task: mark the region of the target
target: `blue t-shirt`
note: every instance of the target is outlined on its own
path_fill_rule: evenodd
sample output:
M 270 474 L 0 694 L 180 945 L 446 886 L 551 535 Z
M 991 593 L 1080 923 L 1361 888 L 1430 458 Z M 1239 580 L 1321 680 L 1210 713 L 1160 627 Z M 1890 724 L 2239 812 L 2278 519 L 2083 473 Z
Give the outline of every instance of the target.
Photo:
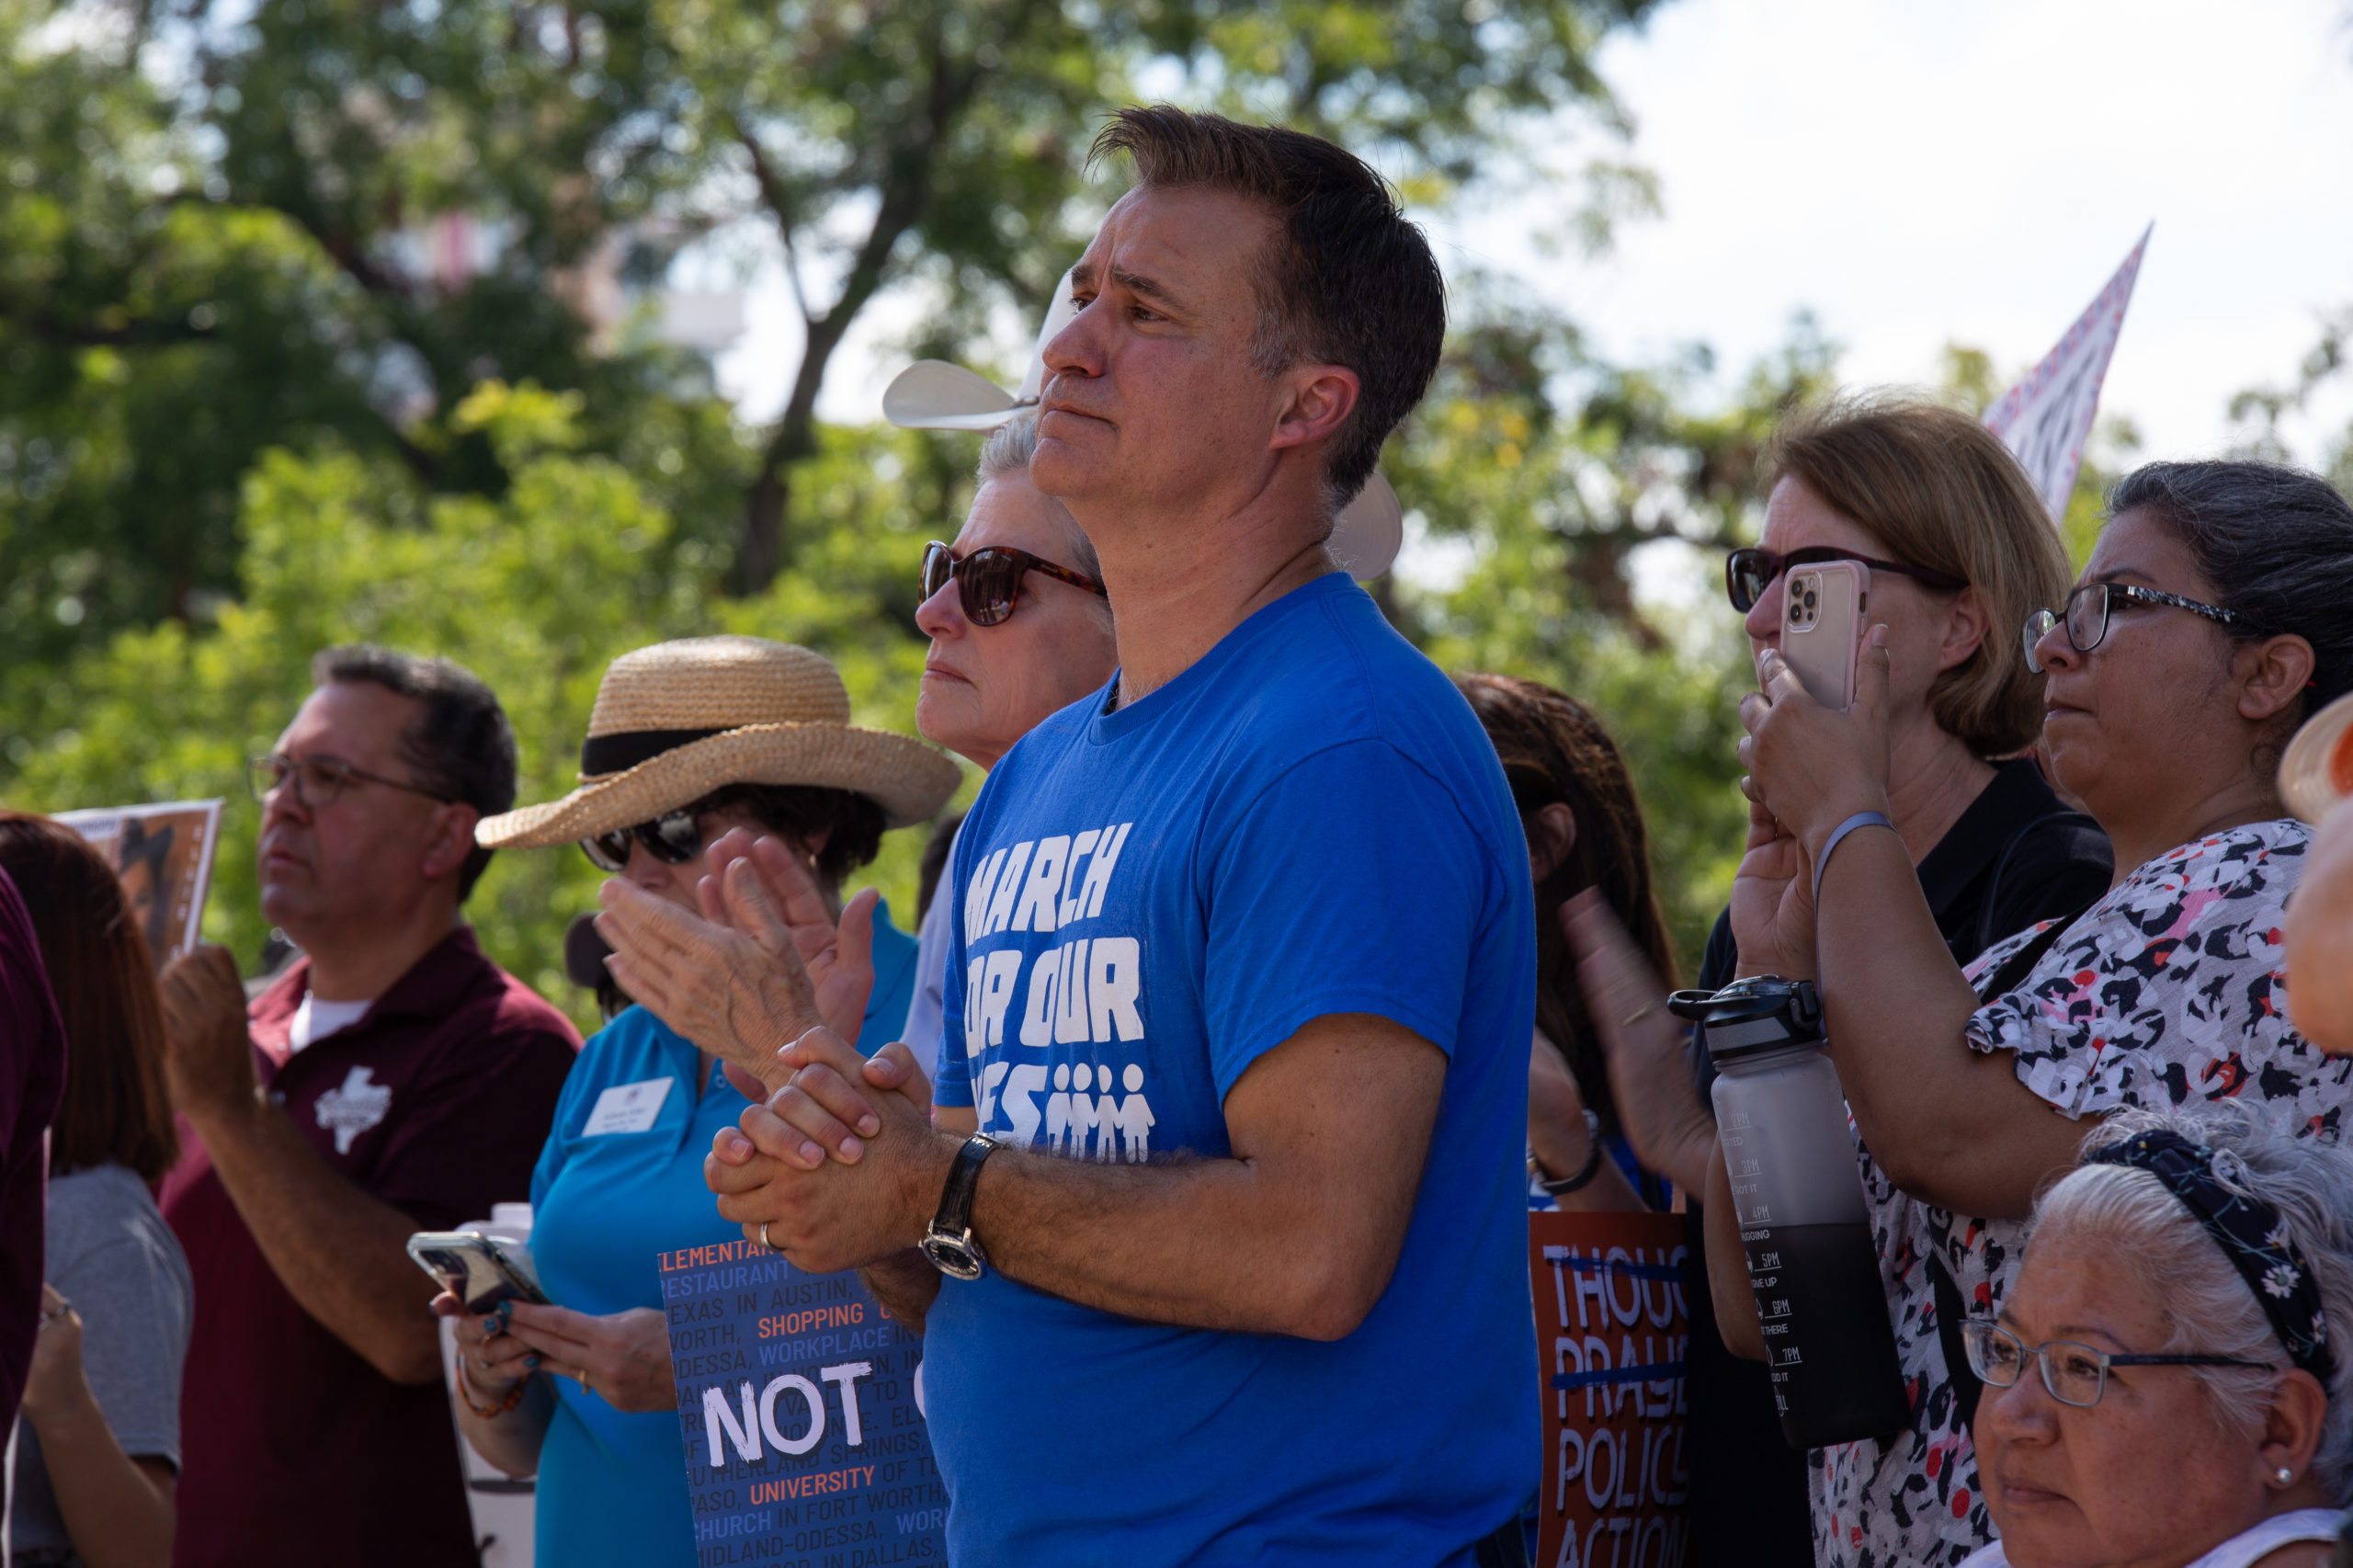
M 655 1258 L 661 1251 L 738 1240 L 741 1228 L 720 1218 L 703 1176 L 703 1162 L 720 1128 L 733 1125 L 748 1102 L 715 1067 L 698 1097 L 699 1051 L 642 1007 L 632 1006 L 585 1043 L 564 1084 L 551 1134 L 533 1176 L 531 1253 L 546 1293 L 556 1304 L 597 1316 L 663 1305 Z M 557 1405 L 542 1447 L 536 1498 L 536 1562 L 544 1564 L 627 1564 L 631 1568 L 694 1568 L 698 1562 L 678 1417 L 671 1412 L 624 1414 L 568 1379 L 553 1379 Z M 867 1054 L 896 1037 L 907 1008 L 916 943 L 878 909 L 873 959 L 877 976 L 858 1044 Z M 586 1128 L 607 1093 L 635 1085 L 635 1096 L 619 1095 L 600 1126 L 623 1129 L 587 1134 Z
M 1455 1564 L 1520 1508 L 1540 1443 L 1525 1220 L 1526 1059 L 1533 1023 L 1534 920 L 1523 833 L 1490 742 L 1451 683 L 1388 626 L 1369 596 L 1336 573 L 1260 610 L 1168 686 L 1107 715 L 1108 687 L 1033 729 L 993 771 L 960 835 L 939 1104 L 977 1106 L 978 1126 L 1000 1139 L 1101 1162 L 1230 1154 L 1222 1099 L 1257 1058 L 1322 1015 L 1365 1012 L 1404 1024 L 1450 1058 L 1427 1162 L 1396 1274 L 1365 1323 L 1336 1343 L 1179 1328 L 1108 1315 L 1003 1278 L 946 1282 L 926 1320 L 925 1376 L 931 1435 L 950 1494 L 949 1551 L 960 1568 L 1017 1564 Z

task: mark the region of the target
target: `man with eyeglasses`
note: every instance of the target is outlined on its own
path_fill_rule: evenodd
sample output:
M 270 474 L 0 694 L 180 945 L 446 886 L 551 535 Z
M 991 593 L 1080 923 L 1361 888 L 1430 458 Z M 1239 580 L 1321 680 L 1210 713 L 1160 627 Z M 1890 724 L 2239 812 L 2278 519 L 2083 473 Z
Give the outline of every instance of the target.
M 478 1562 L 443 1381 L 432 1283 L 404 1255 L 412 1232 L 450 1228 L 524 1194 L 579 1040 L 566 1017 L 483 956 L 460 909 L 490 857 L 473 843 L 476 819 L 511 806 L 517 787 L 515 738 L 492 691 L 456 665 L 359 645 L 324 651 L 313 663 L 314 688 L 268 755 L 253 760 L 262 911 L 304 954 L 248 1006 L 231 954 L 206 946 L 163 976 L 171 1097 L 194 1136 L 165 1187 L 163 1208 L 188 1254 L 198 1305 L 184 1381 L 178 1568 L 310 1564 L 469 1565 Z

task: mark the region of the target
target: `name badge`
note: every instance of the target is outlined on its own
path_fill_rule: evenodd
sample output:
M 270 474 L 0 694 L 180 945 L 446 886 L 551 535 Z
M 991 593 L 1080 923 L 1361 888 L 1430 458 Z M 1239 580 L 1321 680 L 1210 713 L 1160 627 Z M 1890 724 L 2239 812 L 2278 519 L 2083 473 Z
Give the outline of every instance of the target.
M 642 1132 L 652 1127 L 673 1085 L 674 1078 L 665 1077 L 608 1087 L 601 1093 L 582 1130 L 582 1137 Z

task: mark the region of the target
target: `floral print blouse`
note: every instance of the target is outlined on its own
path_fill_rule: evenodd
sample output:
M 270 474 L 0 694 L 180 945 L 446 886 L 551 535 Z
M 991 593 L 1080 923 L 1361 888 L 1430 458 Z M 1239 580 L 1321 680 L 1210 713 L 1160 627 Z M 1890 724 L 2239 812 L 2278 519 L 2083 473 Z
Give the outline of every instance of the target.
M 2353 1059 L 2328 1059 L 2292 1031 L 2284 1014 L 2283 908 L 2302 867 L 2311 830 L 2290 820 L 2255 823 L 2182 846 L 2144 864 L 2074 923 L 2012 991 L 1987 1000 L 1966 1027 L 1973 1050 L 2012 1051 L 2020 1081 L 2064 1115 L 2086 1119 L 2127 1106 L 2175 1108 L 2229 1098 L 2256 1102 L 2280 1122 L 2334 1139 L 2352 1092 Z M 1993 1316 L 2018 1273 L 2023 1221 L 1974 1219 L 1931 1208 L 1896 1190 L 1864 1150 L 1859 1154 L 1885 1290 L 1914 1412 L 1909 1429 L 1891 1439 L 1843 1445 L 1812 1454 L 1816 1562 L 1862 1568 L 1950 1567 L 1995 1537 L 1980 1491 L 1975 1455 L 1943 1358 L 1927 1258 L 1939 1258 L 1972 1313 Z M 1980 988 L 2047 924 L 1990 948 L 1966 971 Z

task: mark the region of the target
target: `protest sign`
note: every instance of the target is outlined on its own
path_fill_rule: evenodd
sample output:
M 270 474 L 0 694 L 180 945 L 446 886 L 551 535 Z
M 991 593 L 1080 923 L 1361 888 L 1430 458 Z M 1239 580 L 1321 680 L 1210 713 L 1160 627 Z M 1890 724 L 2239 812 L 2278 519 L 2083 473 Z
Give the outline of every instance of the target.
M 855 1273 L 812 1275 L 751 1243 L 738 1241 L 662 1253 L 658 1259 L 700 1565 L 756 1563 L 781 1568 L 885 1568 L 904 1564 L 946 1563 L 944 1493 L 923 1417 L 920 1340 L 887 1314 Z
M 2040 364 L 1989 408 L 1983 422 L 2009 448 L 2034 483 L 2054 522 L 2064 515 L 2095 416 L 2100 391 L 2133 290 L 2152 224 L 2100 293 Z
M 90 842 L 116 871 L 159 970 L 197 945 L 211 871 L 222 802 L 222 799 L 59 812 L 54 817 Z
M 1683 1220 L 1673 1214 L 1536 1212 L 1529 1214 L 1529 1263 L 1537 1324 L 1544 1446 L 1537 1568 L 1678 1568 L 1688 1560 L 1685 1358 L 1688 1342 L 1688 1310 L 1681 1281 Z

